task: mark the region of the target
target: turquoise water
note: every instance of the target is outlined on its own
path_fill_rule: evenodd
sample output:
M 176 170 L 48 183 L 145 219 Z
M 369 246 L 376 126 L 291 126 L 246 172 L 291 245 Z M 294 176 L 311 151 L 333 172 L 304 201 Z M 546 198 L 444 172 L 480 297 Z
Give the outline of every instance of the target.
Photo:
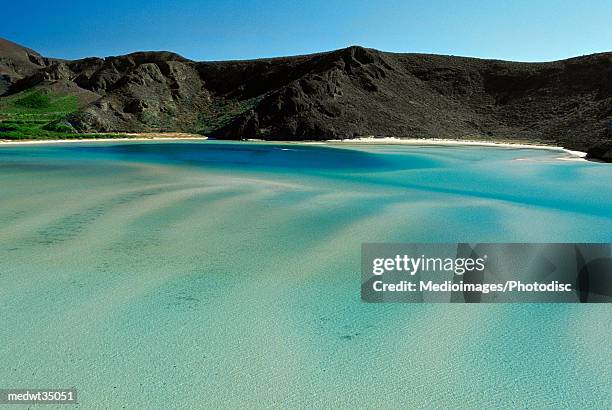
M 316 145 L 206 142 L 114 142 L 0 147 L 0 388 L 77 387 L 82 408 L 170 408 L 303 406 L 324 407 L 469 407 L 608 408 L 612 406 L 612 311 L 610 305 L 369 305 L 360 302 L 360 243 L 365 242 L 612 242 L 612 165 L 561 160 L 559 151 L 451 146 Z

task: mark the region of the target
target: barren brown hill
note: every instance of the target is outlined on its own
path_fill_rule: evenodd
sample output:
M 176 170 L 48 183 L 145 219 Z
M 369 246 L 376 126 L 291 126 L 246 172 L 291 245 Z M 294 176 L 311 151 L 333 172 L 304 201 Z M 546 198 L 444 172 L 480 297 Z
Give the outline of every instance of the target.
M 194 62 L 170 52 L 142 52 L 119 57 L 91 58 L 74 61 L 37 60 L 33 53 L 34 62 L 9 79 L 5 96 L 59 82 L 72 92 L 86 92 L 87 97 L 79 110 L 59 122 L 76 132 L 153 131 L 196 132 L 222 139 L 312 140 L 366 136 L 508 140 L 552 144 L 585 151 L 602 158 L 609 158 L 612 129 L 612 53 L 603 53 L 544 63 L 523 63 L 437 55 L 389 53 L 355 46 L 344 49 L 312 55 L 247 61 Z M 0 61 L 11 61 L 1 49 Z

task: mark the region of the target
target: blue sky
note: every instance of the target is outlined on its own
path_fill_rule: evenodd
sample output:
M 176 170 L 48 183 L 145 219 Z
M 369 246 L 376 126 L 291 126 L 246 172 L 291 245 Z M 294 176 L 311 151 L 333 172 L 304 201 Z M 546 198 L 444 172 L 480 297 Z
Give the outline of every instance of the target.
M 215 1 L 107 0 L 103 2 L 85 1 L 22 1 L 8 2 L 2 5 L 3 22 L 0 26 L 0 36 L 30 47 L 47 56 L 67 58 L 115 55 L 141 50 L 171 50 L 195 60 L 241 59 L 301 54 L 334 49 L 356 44 L 388 51 L 446 54 L 525 61 L 547 61 L 612 49 L 612 0 L 577 1 L 553 0 L 478 1 L 422 0 L 385 1 L 343 0 L 282 1 L 278 0 L 242 1 L 233 0 Z

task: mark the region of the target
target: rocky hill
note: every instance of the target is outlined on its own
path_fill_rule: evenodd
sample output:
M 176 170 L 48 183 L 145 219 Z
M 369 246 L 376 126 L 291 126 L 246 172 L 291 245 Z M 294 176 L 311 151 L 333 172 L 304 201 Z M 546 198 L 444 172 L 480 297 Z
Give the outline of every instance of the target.
M 0 95 L 4 94 L 12 84 L 25 77 L 33 74 L 50 64 L 50 60 L 46 59 L 36 52 L 30 49 L 21 46 L 15 43 L 0 38 Z
M 2 40 L 0 47 L 1 99 L 33 90 L 78 96 L 78 110 L 54 122 L 72 132 L 161 131 L 195 132 L 222 139 L 310 140 L 372 136 L 457 138 L 526 141 L 559 145 L 584 151 L 591 150 L 591 156 L 605 158 L 612 139 L 612 53 L 604 53 L 545 63 L 522 63 L 448 56 L 388 53 L 356 46 L 330 52 L 303 56 L 245 61 L 193 62 L 171 52 L 141 52 L 123 56 L 66 61 L 46 59 L 30 50 Z

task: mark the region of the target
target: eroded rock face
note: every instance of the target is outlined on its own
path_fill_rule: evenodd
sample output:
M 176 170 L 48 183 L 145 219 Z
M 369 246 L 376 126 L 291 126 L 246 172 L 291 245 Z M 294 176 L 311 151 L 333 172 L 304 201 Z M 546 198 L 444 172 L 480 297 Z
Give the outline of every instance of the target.
M 141 63 L 114 61 L 109 64 L 103 63 L 100 69 L 92 72 L 88 84 L 92 89 L 101 94 L 101 99 L 68 119 L 78 131 L 94 130 L 101 126 L 101 131 L 129 131 L 136 132 L 154 130 L 174 131 L 188 129 L 193 132 L 197 126 L 198 114 L 209 103 L 210 95 L 204 88 L 195 66 L 184 61 L 171 60 L 150 62 L 152 59 L 140 59 Z M 85 84 L 85 79 L 80 79 Z
M 0 38 L 0 95 L 6 93 L 13 84 L 27 76 L 31 75 L 47 65 L 48 61 L 38 53 L 32 50 L 7 40 Z
M 504 139 L 554 144 L 584 151 L 611 140 L 609 122 L 612 118 L 612 52 L 547 63 L 519 63 L 446 56 L 387 53 L 355 46 L 342 50 L 303 56 L 248 61 L 194 62 L 170 52 L 144 52 L 108 58 L 90 58 L 74 61 L 52 61 L 31 53 L 24 64 L 23 51 L 19 51 L 24 73 L 17 83 L 0 75 L 0 84 L 7 84 L 14 89 L 34 87 L 42 83 L 62 82 L 69 89 L 87 91 L 87 101 L 95 100 L 65 120 L 78 132 L 147 131 L 175 131 L 198 132 L 218 138 L 232 139 L 255 138 L 283 140 L 310 140 L 370 136 Z

